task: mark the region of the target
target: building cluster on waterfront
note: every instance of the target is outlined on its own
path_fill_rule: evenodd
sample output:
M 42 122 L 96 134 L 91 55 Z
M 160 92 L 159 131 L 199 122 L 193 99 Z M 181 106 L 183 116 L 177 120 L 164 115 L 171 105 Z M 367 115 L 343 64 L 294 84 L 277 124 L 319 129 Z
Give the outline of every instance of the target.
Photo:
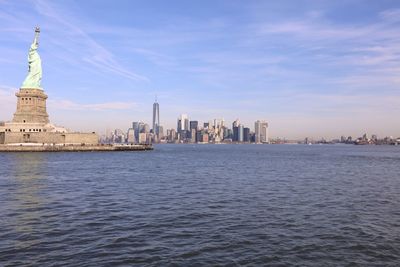
M 263 120 L 257 120 L 254 124 L 254 131 L 242 123 L 237 119 L 229 126 L 223 118 L 219 119 L 215 119 L 202 123 L 197 120 L 191 120 L 187 114 L 181 114 L 177 119 L 177 124 L 176 128 L 166 129 L 166 132 L 160 122 L 160 113 L 159 104 L 156 100 L 153 106 L 153 114 L 152 127 L 147 123 L 140 121 L 133 122 L 131 127 L 126 132 L 119 129 L 113 131 L 107 130 L 106 135 L 101 139 L 105 143 L 137 143 L 141 144 L 156 143 L 253 143 L 264 144 L 269 143 L 268 128 L 268 123 Z
M 341 136 L 340 139 L 336 139 L 328 140 L 324 138 L 318 139 L 306 138 L 303 140 L 290 140 L 283 138 L 269 138 L 269 124 L 264 120 L 259 120 L 255 121 L 253 129 L 241 123 L 239 119 L 234 120 L 231 124 L 227 124 L 224 119 L 215 119 L 202 123 L 197 120 L 190 119 L 187 114 L 181 114 L 177 119 L 176 128 L 164 129 L 160 122 L 160 107 L 157 99 L 153 105 L 152 125 L 150 125 L 142 121 L 134 121 L 129 129 L 124 131 L 120 129 L 110 130 L 106 130 L 106 135 L 100 140 L 104 143 L 120 143 L 141 144 L 164 143 L 234 143 L 279 144 L 345 144 L 368 145 L 396 145 L 400 144 L 400 138 L 386 137 L 379 139 L 376 134 L 368 138 L 367 134 L 357 138 Z
M 225 119 L 215 119 L 201 123 L 196 120 L 190 120 L 186 114 L 181 114 L 177 120 L 177 125 L 176 129 L 168 129 L 165 137 L 165 141 L 171 143 L 268 143 L 268 123 L 265 121 L 256 120 L 254 131 L 244 125 L 237 118 L 231 125 L 227 125 Z
M 303 142 L 298 143 L 311 144 L 345 144 L 366 145 L 396 145 L 400 144 L 400 137 L 396 138 L 392 136 L 382 138 L 378 138 L 377 134 L 372 134 L 370 138 L 366 133 L 362 136 L 357 138 L 352 139 L 354 138 L 351 136 L 346 137 L 342 135 L 340 139 L 327 140 L 323 138 L 318 140 L 313 140 L 309 138 L 305 138 Z

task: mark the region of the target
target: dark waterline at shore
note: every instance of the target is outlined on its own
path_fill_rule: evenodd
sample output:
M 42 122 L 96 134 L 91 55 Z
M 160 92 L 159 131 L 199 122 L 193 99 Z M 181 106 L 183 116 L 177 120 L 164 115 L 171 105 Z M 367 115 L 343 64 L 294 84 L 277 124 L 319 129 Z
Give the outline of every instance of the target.
M 114 153 L 0 153 L 0 265 L 21 266 L 110 266 L 229 265 L 303 265 L 312 266 L 375 265 L 398 266 L 400 259 L 400 148 L 392 146 L 364 146 L 210 145 L 157 145 L 154 151 L 143 153 L 128 152 Z

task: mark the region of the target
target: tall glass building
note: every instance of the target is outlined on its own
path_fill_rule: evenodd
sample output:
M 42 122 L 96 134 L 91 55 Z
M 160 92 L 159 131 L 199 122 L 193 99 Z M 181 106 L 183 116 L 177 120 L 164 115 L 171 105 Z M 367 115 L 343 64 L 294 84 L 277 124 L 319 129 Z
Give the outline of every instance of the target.
M 154 134 L 158 136 L 159 132 L 160 121 L 159 112 L 159 105 L 156 98 L 154 105 L 153 103 L 153 114 L 152 129 Z

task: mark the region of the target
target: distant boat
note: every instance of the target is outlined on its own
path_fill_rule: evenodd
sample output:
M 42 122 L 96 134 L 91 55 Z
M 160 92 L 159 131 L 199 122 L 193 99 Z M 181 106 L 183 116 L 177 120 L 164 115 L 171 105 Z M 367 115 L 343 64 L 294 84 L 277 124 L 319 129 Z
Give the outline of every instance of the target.
M 367 141 L 359 141 L 357 142 L 356 140 L 355 144 L 358 145 L 367 145 L 370 143 Z

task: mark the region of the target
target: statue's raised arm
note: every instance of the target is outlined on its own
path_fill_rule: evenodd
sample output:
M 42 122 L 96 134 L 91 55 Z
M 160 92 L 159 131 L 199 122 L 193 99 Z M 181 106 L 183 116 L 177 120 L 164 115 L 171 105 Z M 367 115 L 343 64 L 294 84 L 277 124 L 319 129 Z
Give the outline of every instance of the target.
M 40 29 L 39 27 L 35 27 L 35 37 L 33 43 L 37 44 L 35 45 L 38 46 L 39 44 L 39 39 Z
M 28 58 L 28 74 L 24 81 L 22 87 L 20 88 L 32 88 L 41 89 L 40 84 L 41 86 L 42 73 L 41 60 L 39 55 L 37 51 L 39 43 L 39 39 L 40 29 L 41 28 L 37 27 L 35 29 L 35 36 L 29 51 Z

